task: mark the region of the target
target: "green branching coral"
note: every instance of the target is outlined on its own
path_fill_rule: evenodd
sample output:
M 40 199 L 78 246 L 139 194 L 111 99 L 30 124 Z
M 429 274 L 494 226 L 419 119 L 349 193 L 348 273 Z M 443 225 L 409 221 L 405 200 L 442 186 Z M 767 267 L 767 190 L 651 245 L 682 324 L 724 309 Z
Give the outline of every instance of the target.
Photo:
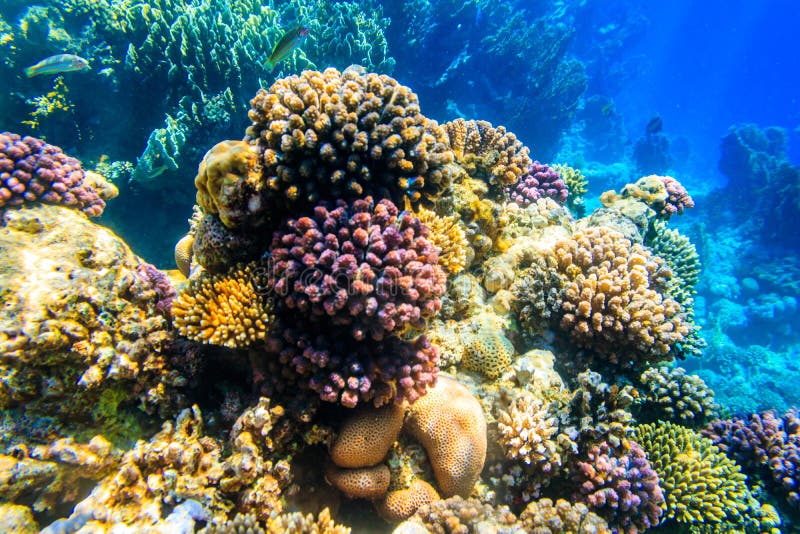
M 710 440 L 687 428 L 666 422 L 636 426 L 633 439 L 644 448 L 651 466 L 657 471 L 666 499 L 665 518 L 680 523 L 708 523 L 741 522 L 747 510 L 750 493 L 745 484 L 746 476 L 740 472 L 740 467 L 722 453 Z
M 567 187 L 569 193 L 567 201 L 567 207 L 579 217 L 583 217 L 586 211 L 584 197 L 588 190 L 588 180 L 579 169 L 574 168 L 564 164 L 557 164 L 552 167 L 557 171 Z
M 695 247 L 688 238 L 675 229 L 669 229 L 665 221 L 656 220 L 653 223 L 645 241 L 648 248 L 657 256 L 663 258 L 673 274 L 667 282 L 666 293 L 680 303 L 687 310 L 693 306 L 693 297 L 696 292 L 695 288 L 698 282 L 701 269 L 700 259 Z

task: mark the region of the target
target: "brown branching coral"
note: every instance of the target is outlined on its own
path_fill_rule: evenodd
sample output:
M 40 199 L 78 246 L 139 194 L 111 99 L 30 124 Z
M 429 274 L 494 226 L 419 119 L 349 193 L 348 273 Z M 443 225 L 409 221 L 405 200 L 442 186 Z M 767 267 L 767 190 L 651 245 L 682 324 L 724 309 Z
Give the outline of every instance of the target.
M 548 404 L 528 393 L 522 393 L 515 398 L 508 409 L 499 413 L 498 421 L 499 441 L 509 459 L 518 459 L 540 471 L 548 473 L 562 464 L 554 436 L 558 431 L 557 419 L 551 416 Z
M 468 266 L 469 246 L 463 225 L 455 215 L 442 216 L 438 215 L 434 211 L 421 207 L 415 214 L 429 230 L 428 238 L 439 251 L 439 265 L 450 274 L 458 274 Z
M 532 164 L 529 154 L 529 149 L 520 142 L 513 133 L 509 132 L 502 126 L 495 127 L 485 121 L 457 119 L 442 126 L 446 131 L 457 162 L 464 167 L 470 177 L 482 179 L 494 185 L 507 185 L 515 183 L 525 174 Z
M 656 290 L 671 274 L 660 258 L 654 257 L 640 245 L 633 245 L 618 232 L 601 227 L 590 227 L 576 233 L 573 239 L 559 242 L 554 249 L 558 264 L 558 270 L 565 282 L 559 325 L 578 346 L 591 349 L 609 362 L 628 368 L 670 359 L 675 346 L 687 336 L 691 329 L 679 303 Z
M 265 339 L 269 328 L 273 321 L 272 304 L 263 293 L 258 281 L 256 264 L 252 263 L 240 267 L 224 275 L 205 276 L 192 281 L 187 289 L 178 296 L 173 303 L 172 311 L 174 318 L 174 323 L 181 335 L 199 342 L 223 346 L 230 348 L 243 348 Z
M 405 196 L 412 201 L 432 201 L 450 188 L 451 172 L 444 167 L 454 159 L 444 130 L 421 114 L 417 96 L 412 91 L 389 76 L 370 73 L 362 75 L 353 70 L 343 72 L 330 68 L 323 72 L 305 71 L 300 75 L 279 79 L 267 90 L 260 90 L 251 103 L 250 118 L 253 124 L 248 128 L 246 139 L 257 146 L 267 196 L 296 206 L 316 203 L 320 200 L 361 197 L 372 194 L 379 198 L 389 197 L 398 204 Z

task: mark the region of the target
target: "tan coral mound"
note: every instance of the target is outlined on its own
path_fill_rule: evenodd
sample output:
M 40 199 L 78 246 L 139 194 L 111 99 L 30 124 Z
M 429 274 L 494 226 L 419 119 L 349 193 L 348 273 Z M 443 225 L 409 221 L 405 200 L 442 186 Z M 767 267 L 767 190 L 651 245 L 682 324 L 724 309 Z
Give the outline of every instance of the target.
M 253 124 L 247 129 L 247 138 L 259 146 L 266 187 L 279 199 L 293 203 L 313 203 L 322 198 L 362 197 L 371 194 L 383 198 L 387 189 L 393 202 L 399 203 L 405 196 L 414 202 L 421 200 L 432 201 L 450 188 L 451 175 L 445 166 L 453 161 L 446 134 L 438 125 L 421 114 L 417 96 L 412 91 L 389 76 L 370 73 L 362 75 L 352 70 L 343 72 L 328 67 L 324 72 L 305 71 L 300 75 L 279 79 L 267 90 L 261 89 L 251 102 L 250 118 Z
M 187 234 L 180 239 L 176 244 L 174 250 L 174 257 L 177 270 L 186 277 L 189 277 L 193 253 L 192 249 L 194 242 L 194 236 L 190 234 Z
M 268 329 L 273 322 L 272 305 L 257 284 L 255 264 L 248 264 L 223 275 L 203 276 L 190 282 L 189 286 L 173 302 L 172 311 L 174 323 L 180 334 L 195 341 L 232 348 L 243 348 L 265 339 Z
M 329 451 L 332 460 L 337 466 L 347 468 L 357 468 L 373 466 L 383 461 L 400 432 L 404 421 L 405 409 L 402 405 L 391 404 L 380 408 L 366 407 L 357 411 L 344 422 L 336 438 L 332 443 Z
M 633 245 L 618 232 L 601 227 L 590 227 L 574 234 L 573 239 L 559 242 L 554 249 L 560 272 L 565 282 L 561 312 L 560 326 L 579 346 L 592 349 L 611 362 L 627 367 L 647 362 L 652 363 L 669 359 L 674 346 L 688 335 L 690 328 L 679 302 L 665 296 L 657 290 L 671 274 L 660 258 L 654 257 L 640 245 Z
M 377 503 L 377 511 L 383 518 L 390 522 L 397 522 L 405 520 L 412 515 L 422 506 L 432 503 L 440 498 L 436 490 L 428 483 L 420 479 L 415 479 L 408 488 L 400 489 L 389 492 L 386 497 Z
M 390 486 L 390 469 L 384 464 L 379 464 L 373 467 L 369 467 L 349 469 L 340 469 L 335 464 L 331 463 L 326 466 L 325 477 L 329 483 L 344 493 L 347 497 L 352 498 L 377 499 L 386 496 Z
M 448 497 L 455 495 L 466 497 L 471 493 L 483 467 L 486 456 L 487 442 L 486 434 L 487 430 L 486 421 L 481 405 L 464 386 L 452 379 L 440 376 L 435 387 L 410 406 L 404 428 L 413 437 L 422 444 L 429 456 L 438 484 L 443 496 Z
M 468 266 L 469 246 L 463 226 L 458 217 L 453 215 L 447 216 L 440 216 L 431 210 L 420 208 L 415 214 L 429 230 L 428 238 L 439 251 L 439 265 L 451 274 L 458 274 Z
M 448 136 L 457 162 L 462 165 L 471 177 L 484 179 L 492 184 L 507 185 L 515 183 L 525 174 L 532 164 L 529 154 L 529 149 L 522 144 L 513 133 L 509 132 L 502 126 L 494 127 L 487 121 L 457 119 L 442 125 Z
M 244 199 L 253 198 L 262 187 L 259 162 L 257 152 L 245 141 L 223 141 L 211 148 L 205 155 L 201 163 L 195 180 L 197 204 L 210 214 L 217 214 L 226 227 L 235 228 L 243 225 L 256 226 L 261 223 L 262 212 L 249 204 Z

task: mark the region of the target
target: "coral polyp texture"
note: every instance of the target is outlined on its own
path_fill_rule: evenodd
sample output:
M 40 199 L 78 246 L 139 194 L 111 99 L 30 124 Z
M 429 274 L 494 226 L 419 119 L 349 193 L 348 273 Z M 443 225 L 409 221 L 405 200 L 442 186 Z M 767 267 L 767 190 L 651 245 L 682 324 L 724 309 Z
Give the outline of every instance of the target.
M 569 196 L 569 192 L 558 171 L 551 166 L 535 161 L 525 174 L 515 183 L 506 187 L 506 195 L 510 201 L 517 203 L 520 207 L 526 207 L 540 198 L 551 198 L 561 204 L 565 204 Z
M 0 134 L 0 209 L 10 206 L 16 206 L 36 201 L 67 206 L 81 210 L 89 217 L 101 216 L 105 207 L 105 201 L 90 183 L 85 180 L 85 173 L 77 159 L 68 156 L 58 147 L 48 144 L 43 140 L 28 136 L 22 137 L 16 133 L 4 132 Z
M 573 496 L 576 500 L 585 502 L 593 511 L 606 519 L 610 526 L 618 528 L 620 532 L 633 533 L 642 532 L 657 525 L 661 516 L 664 499 L 658 476 L 651 467 L 642 448 L 635 442 L 625 440 L 616 447 L 604 441 L 592 446 L 577 460 L 572 479 L 580 488 Z
M 710 440 L 687 428 L 666 422 L 636 426 L 633 437 L 645 451 L 650 464 L 657 473 L 666 501 L 665 518 L 679 523 L 700 524 L 718 524 L 722 522 L 740 522 L 747 508 L 750 494 L 745 483 L 746 477 L 735 462 L 723 454 Z
M 343 72 L 328 67 L 324 72 L 305 71 L 300 75 L 279 79 L 267 90 L 260 90 L 251 102 L 250 118 L 252 122 L 245 137 L 258 149 L 264 188 L 274 200 L 273 205 L 302 206 L 329 199 L 363 197 L 370 194 L 400 202 L 405 197 L 413 201 L 432 201 L 449 190 L 451 177 L 446 165 L 453 161 L 446 134 L 438 125 L 421 114 L 417 96 L 409 89 L 387 75 L 361 74 L 354 69 Z
M 601 227 L 590 227 L 574 234 L 573 239 L 557 243 L 554 251 L 557 258 L 559 272 L 564 280 L 563 301 L 561 305 L 559 326 L 578 346 L 590 349 L 606 360 L 623 368 L 630 368 L 671 359 L 678 345 L 689 333 L 691 328 L 679 303 L 657 291 L 670 274 L 660 258 L 654 257 L 640 245 L 633 245 L 618 232 Z
M 529 149 L 522 144 L 513 133 L 509 132 L 502 126 L 494 127 L 490 122 L 459 119 L 441 125 L 446 132 L 457 162 L 463 167 L 471 178 L 478 178 L 490 184 L 499 186 L 513 184 L 526 174 L 532 163 L 529 157 Z
M 267 343 L 271 358 L 275 358 L 281 366 L 280 386 L 290 383 L 315 391 L 323 401 L 337 403 L 353 408 L 360 402 L 370 402 L 378 407 L 391 402 L 400 403 L 405 400 L 413 401 L 422 396 L 435 381 L 438 370 L 438 349 L 430 343 L 424 335 L 412 340 L 403 340 L 389 335 L 383 341 L 357 342 L 344 336 L 323 332 L 317 325 L 305 323 L 297 317 L 290 326 L 278 325 Z
M 739 463 L 746 473 L 762 481 L 774 492 L 783 497 L 792 509 L 800 512 L 800 451 L 800 417 L 796 408 L 779 417 L 774 411 L 712 422 L 702 433 L 724 452 Z
M 274 320 L 272 313 L 272 304 L 265 294 L 266 287 L 259 287 L 258 264 L 247 264 L 234 269 L 223 275 L 204 275 L 191 281 L 188 287 L 178 295 L 172 304 L 172 313 L 174 317 L 174 324 L 180 334 L 195 341 L 232 348 L 243 348 L 265 340 L 270 327 Z
M 269 250 L 271 287 L 282 303 L 312 321 L 323 321 L 349 330 L 355 340 L 371 339 L 379 340 L 389 333 L 399 334 L 425 327 L 425 321 L 434 317 L 441 307 L 440 297 L 445 292 L 446 275 L 438 263 L 438 251 L 427 238 L 429 230 L 409 211 L 401 213 L 387 198 L 374 204 L 370 196 L 349 204 L 341 200 L 335 207 L 322 205 L 315 208 L 312 216 L 289 220 L 281 231 L 276 232 Z

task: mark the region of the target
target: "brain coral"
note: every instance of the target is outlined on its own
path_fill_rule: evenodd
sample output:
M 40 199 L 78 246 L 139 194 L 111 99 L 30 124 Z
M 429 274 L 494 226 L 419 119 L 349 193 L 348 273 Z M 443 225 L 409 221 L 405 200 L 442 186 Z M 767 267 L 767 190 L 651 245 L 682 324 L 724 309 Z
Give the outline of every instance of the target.
M 439 265 L 437 251 L 427 238 L 427 228 L 408 211 L 398 215 L 398 210 L 387 198 L 374 205 L 371 196 L 348 204 L 340 200 L 335 207 L 317 206 L 312 217 L 289 220 L 281 231 L 275 232 L 270 250 L 270 277 L 273 290 L 287 307 L 314 321 L 330 321 L 333 325 L 349 327 L 353 339 L 382 339 L 386 333 L 402 333 L 411 328 L 422 328 L 438 311 L 441 305 L 440 297 L 445 291 L 446 275 Z
M 457 119 L 443 125 L 458 163 L 464 167 L 470 177 L 482 179 L 494 185 L 508 185 L 517 182 L 531 166 L 528 148 L 522 145 L 513 133 L 509 132 L 502 126 L 494 127 L 486 121 L 478 121 Z
M 642 532 L 657 525 L 661 516 L 664 498 L 656 472 L 652 469 L 642 448 L 634 442 L 625 440 L 616 447 L 604 441 L 592 446 L 580 456 L 573 469 L 572 479 L 581 487 L 572 497 L 588 504 L 591 509 L 606 519 L 610 526 L 618 528 L 620 532 L 631 533 Z
M 618 232 L 601 227 L 589 227 L 574 234 L 573 239 L 557 243 L 554 250 L 558 263 L 558 270 L 565 282 L 559 325 L 579 347 L 590 349 L 604 359 L 625 369 L 670 359 L 679 343 L 689 334 L 691 328 L 679 303 L 656 290 L 670 274 L 659 258 L 653 256 L 640 245 L 633 245 Z
M 357 342 L 346 336 L 334 336 L 326 333 L 297 317 L 289 322 L 290 326 L 278 325 L 269 340 L 268 350 L 281 366 L 283 375 L 275 378 L 284 384 L 291 383 L 316 392 L 325 402 L 338 402 L 347 407 L 354 407 L 360 402 L 372 402 L 376 407 L 392 402 L 400 403 L 405 400 L 415 401 L 435 382 L 438 371 L 438 349 L 430 344 L 424 335 L 412 340 L 402 340 L 392 336 L 381 341 Z
M 195 341 L 233 348 L 243 348 L 266 339 L 269 328 L 274 321 L 271 302 L 266 296 L 263 288 L 259 286 L 258 275 L 258 264 L 252 263 L 235 269 L 223 275 L 207 275 L 191 280 L 189 286 L 174 300 L 172 308 L 174 323 L 180 334 Z
M 382 499 L 376 503 L 378 513 L 385 519 L 390 522 L 396 522 L 401 521 L 409 517 L 422 507 L 440 499 L 438 492 L 428 483 L 421 479 L 414 479 L 408 488 L 399 489 L 391 491 Z
M 748 502 L 749 492 L 745 484 L 745 475 L 740 472 L 740 467 L 722 453 L 710 440 L 687 428 L 667 422 L 640 425 L 635 428 L 634 438 L 644 449 L 652 467 L 657 472 L 666 500 L 666 512 L 664 517 L 682 523 L 716 523 L 727 521 L 740 522 Z
M 262 170 L 263 186 L 275 200 L 273 209 L 286 202 L 294 206 L 341 198 L 361 197 L 372 194 L 380 198 L 389 198 L 398 203 L 406 197 L 415 202 L 419 200 L 432 201 L 450 188 L 450 173 L 445 166 L 453 160 L 446 135 L 439 125 L 421 115 L 417 97 L 412 91 L 389 76 L 369 73 L 361 75 L 355 69 L 343 72 L 330 68 L 322 72 L 308 71 L 276 81 L 268 91 L 261 89 L 251 102 L 250 118 L 252 122 L 245 138 L 256 145 Z
M 514 202 L 522 207 L 526 207 L 540 198 L 551 198 L 562 204 L 566 203 L 569 193 L 568 189 L 556 169 L 538 161 L 534 161 L 532 165 L 524 175 L 515 183 L 506 187 L 506 194 L 510 201 Z
M 422 444 L 428 454 L 442 495 L 446 497 L 457 495 L 468 497 L 480 475 L 486 457 L 487 439 L 486 420 L 481 405 L 464 386 L 452 379 L 445 377 L 440 377 L 435 387 L 411 405 L 408 412 L 404 429 L 413 437 Z
M 0 134 L 0 208 L 38 201 L 53 204 L 59 204 L 79 209 L 90 217 L 96 217 L 102 214 L 105 207 L 105 202 L 96 189 L 85 178 L 85 174 L 79 161 L 64 154 L 60 148 L 46 143 L 42 140 L 27 136 L 23 138 L 16 133 L 4 132 Z
M 792 409 L 779 418 L 773 411 L 750 415 L 746 418 L 740 417 L 716 421 L 703 431 L 704 435 L 712 440 L 720 449 L 739 463 L 747 473 L 753 475 L 766 482 L 769 487 L 784 498 L 795 511 L 800 511 L 800 451 L 800 418 L 797 409 Z

